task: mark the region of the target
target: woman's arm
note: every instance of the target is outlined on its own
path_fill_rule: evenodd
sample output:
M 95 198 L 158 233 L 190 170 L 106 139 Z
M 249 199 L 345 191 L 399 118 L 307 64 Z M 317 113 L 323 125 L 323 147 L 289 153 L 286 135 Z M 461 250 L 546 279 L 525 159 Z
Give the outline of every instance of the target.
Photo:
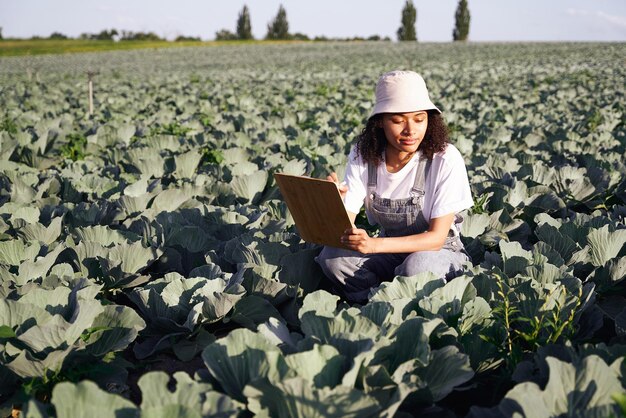
M 420 251 L 436 251 L 441 249 L 444 244 L 455 217 L 454 212 L 440 217 L 431 219 L 428 231 L 419 234 L 397 237 L 380 237 L 374 238 L 370 237 L 365 230 L 356 228 L 346 230 L 344 234 L 341 238 L 341 242 L 349 249 L 366 254 L 373 253 L 410 253 Z

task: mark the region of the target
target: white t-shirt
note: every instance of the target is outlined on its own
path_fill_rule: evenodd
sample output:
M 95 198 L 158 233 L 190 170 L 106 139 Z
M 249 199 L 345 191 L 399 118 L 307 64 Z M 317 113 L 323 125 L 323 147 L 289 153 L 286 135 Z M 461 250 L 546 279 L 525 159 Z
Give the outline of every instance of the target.
M 473 202 L 465 165 L 462 155 L 454 145 L 448 144 L 445 150 L 434 155 L 429 172 L 426 177 L 423 213 L 425 218 L 429 223 L 431 219 L 453 213 L 457 213 L 473 206 Z M 384 163 L 377 165 L 377 183 L 376 192 L 379 197 L 393 199 L 408 198 L 414 183 L 418 160 L 422 151 L 418 151 L 402 169 L 395 173 L 389 173 Z M 353 146 L 348 158 L 348 163 L 344 180 L 349 188 L 344 201 L 347 210 L 353 213 L 359 213 L 367 193 L 367 163 L 363 162 L 362 158 L 357 156 Z

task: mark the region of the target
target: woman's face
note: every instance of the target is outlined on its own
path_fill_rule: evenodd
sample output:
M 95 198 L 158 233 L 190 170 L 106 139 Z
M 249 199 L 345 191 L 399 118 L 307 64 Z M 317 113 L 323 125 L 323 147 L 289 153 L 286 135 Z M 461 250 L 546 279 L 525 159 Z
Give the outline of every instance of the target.
M 407 113 L 395 113 L 383 114 L 382 119 L 382 125 L 388 144 L 394 149 L 401 153 L 412 153 L 416 152 L 425 135 L 428 123 L 428 114 L 425 110 Z

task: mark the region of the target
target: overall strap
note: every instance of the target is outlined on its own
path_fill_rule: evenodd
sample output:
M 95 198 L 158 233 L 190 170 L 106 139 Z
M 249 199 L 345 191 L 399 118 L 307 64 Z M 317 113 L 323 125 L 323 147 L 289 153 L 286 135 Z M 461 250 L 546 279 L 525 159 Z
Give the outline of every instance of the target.
M 367 193 L 365 199 L 365 206 L 367 211 L 371 216 L 375 216 L 371 208 L 373 197 L 376 189 L 377 181 L 377 166 L 372 163 L 373 162 L 368 162 L 367 189 Z
M 422 206 L 425 193 L 425 181 L 430 169 L 432 160 L 424 158 L 420 158 L 415 178 L 414 185 L 410 193 L 417 201 L 414 201 Z M 454 221 L 449 232 L 448 237 L 460 237 L 460 226 L 463 221 L 463 217 L 456 213 Z
M 410 195 L 414 197 L 421 198 L 425 195 L 425 184 L 426 176 L 430 169 L 431 164 L 431 160 L 426 158 L 419 158 L 418 165 L 414 182 L 414 184 L 411 190 Z
M 371 193 L 375 190 L 377 183 L 377 168 L 372 162 L 368 162 L 368 184 L 367 182 L 368 193 L 372 188 Z

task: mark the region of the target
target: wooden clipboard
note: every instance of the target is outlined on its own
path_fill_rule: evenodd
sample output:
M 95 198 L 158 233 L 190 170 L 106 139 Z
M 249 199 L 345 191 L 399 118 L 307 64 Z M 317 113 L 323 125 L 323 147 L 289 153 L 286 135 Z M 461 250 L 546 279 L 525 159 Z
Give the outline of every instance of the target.
M 276 173 L 274 175 L 282 195 L 293 217 L 300 236 L 304 241 L 340 248 L 345 248 L 339 241 L 345 230 L 352 227 L 349 217 L 336 184 L 331 181 L 302 176 L 298 176 Z

